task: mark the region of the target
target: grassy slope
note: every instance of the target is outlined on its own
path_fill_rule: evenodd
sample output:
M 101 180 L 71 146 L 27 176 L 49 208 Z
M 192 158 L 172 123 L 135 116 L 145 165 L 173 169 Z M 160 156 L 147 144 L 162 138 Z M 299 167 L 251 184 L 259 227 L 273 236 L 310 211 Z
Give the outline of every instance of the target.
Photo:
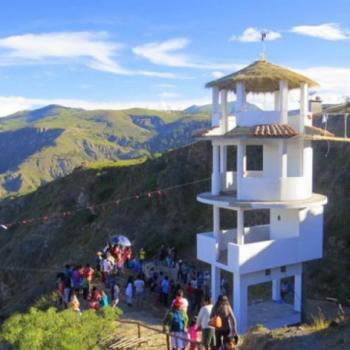
M 3 315 L 29 303 L 33 296 L 40 294 L 42 286 L 47 288 L 54 275 L 54 270 L 50 274 L 34 271 L 22 271 L 22 267 L 45 268 L 55 268 L 68 261 L 79 262 L 90 260 L 95 251 L 101 246 L 109 234 L 124 233 L 131 237 L 136 244 L 146 246 L 147 250 L 156 250 L 161 242 L 177 245 L 181 251 L 194 250 L 195 233 L 209 230 L 211 226 L 211 216 L 209 207 L 195 202 L 196 193 L 209 188 L 209 182 L 169 192 L 160 198 L 132 200 L 122 203 L 119 208 L 114 204 L 102 207 L 95 211 L 83 210 L 63 220 L 59 219 L 19 226 L 6 231 L 2 231 L 0 237 L 0 266 L 19 268 L 16 272 L 0 271 L 0 296 L 2 301 L 12 300 L 2 311 Z M 0 222 L 8 222 L 76 208 L 85 207 L 89 204 L 110 201 L 151 190 L 208 177 L 210 173 L 210 145 L 200 143 L 171 152 L 159 158 L 151 160 L 129 167 L 104 167 L 103 163 L 96 164 L 90 169 L 77 169 L 70 175 L 42 187 L 35 192 L 26 196 L 3 202 L 0 208 Z M 325 215 L 325 237 L 324 244 L 325 258 L 306 264 L 306 290 L 309 296 L 322 298 L 326 296 L 339 297 L 344 303 L 349 296 L 350 282 L 349 274 L 344 272 L 350 268 L 349 255 L 350 251 L 349 214 L 350 202 L 348 196 L 350 184 L 348 174 L 350 170 L 349 145 L 340 145 L 332 146 L 327 156 L 327 145 L 317 144 L 315 148 L 315 191 L 329 195 L 329 202 Z M 232 223 L 232 216 L 223 220 Z
M 181 132 L 186 128 L 190 131 L 193 127 L 202 128 L 207 122 L 208 118 L 207 114 L 189 114 L 181 112 L 170 112 L 150 110 L 136 108 L 128 110 L 114 111 L 105 110 L 87 111 L 56 106 L 49 106 L 40 110 L 29 112 L 22 112 L 0 120 L 0 138 L 2 132 L 17 130 L 22 130 L 29 127 L 38 129 L 44 132 L 48 130 L 64 130 L 55 140 L 54 145 L 49 145 L 26 157 L 16 168 L 0 174 L 0 185 L 6 183 L 8 177 L 12 178 L 20 176 L 22 183 L 17 192 L 24 193 L 32 191 L 42 184 L 69 173 L 83 162 L 89 162 L 97 160 L 117 160 L 121 158 L 143 158 L 154 156 L 158 150 L 151 149 L 149 144 L 151 140 L 158 136 L 160 137 L 160 151 L 173 149 L 190 141 L 186 137 L 177 144 L 176 139 L 176 132 Z M 150 125 L 144 127 L 133 122 L 131 115 L 146 117 L 156 116 L 165 126 L 175 122 L 175 129 L 172 140 L 166 135 L 162 138 L 161 131 Z M 0 197 L 9 194 L 9 189 L 0 186 Z M 193 126 L 185 125 L 189 121 L 195 122 Z M 14 156 L 18 150 L 13 149 Z M 27 142 L 34 142 L 30 138 Z

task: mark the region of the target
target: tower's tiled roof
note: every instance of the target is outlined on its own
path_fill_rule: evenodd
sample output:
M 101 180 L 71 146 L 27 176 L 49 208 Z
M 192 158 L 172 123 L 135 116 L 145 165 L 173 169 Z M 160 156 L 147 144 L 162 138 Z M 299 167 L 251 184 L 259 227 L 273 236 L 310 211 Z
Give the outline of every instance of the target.
M 204 130 L 195 135 L 195 137 L 204 138 L 218 137 L 231 138 L 239 138 L 243 137 L 247 138 L 288 138 L 296 136 L 310 137 L 314 136 L 329 137 L 334 137 L 334 134 L 326 130 L 313 126 L 305 126 L 305 132 L 301 134 L 288 124 L 260 124 L 254 126 L 248 127 L 244 127 L 238 126 L 229 131 L 223 135 L 220 132 L 220 128 L 214 127 Z
M 295 136 L 299 133 L 296 131 L 290 126 L 286 124 L 263 124 L 261 125 L 257 125 L 254 127 L 253 135 L 259 137 L 290 137 Z

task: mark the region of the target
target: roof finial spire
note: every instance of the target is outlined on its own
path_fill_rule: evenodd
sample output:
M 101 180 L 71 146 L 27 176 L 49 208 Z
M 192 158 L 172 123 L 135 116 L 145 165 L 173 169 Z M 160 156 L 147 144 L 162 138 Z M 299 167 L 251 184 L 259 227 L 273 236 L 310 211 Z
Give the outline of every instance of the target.
M 266 55 L 266 46 L 265 41 L 267 40 L 268 32 L 269 34 L 268 30 L 262 30 L 261 33 L 262 51 L 259 56 L 259 60 L 264 61 L 266 61 L 267 60 Z

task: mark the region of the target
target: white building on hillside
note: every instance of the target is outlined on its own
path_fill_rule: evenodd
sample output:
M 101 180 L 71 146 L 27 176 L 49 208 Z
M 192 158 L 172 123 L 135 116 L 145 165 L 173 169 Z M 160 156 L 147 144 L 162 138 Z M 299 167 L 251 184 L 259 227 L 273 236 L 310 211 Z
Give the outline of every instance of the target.
M 262 323 L 271 328 L 299 322 L 301 317 L 303 262 L 321 258 L 323 238 L 323 210 L 328 198 L 320 194 L 313 193 L 313 152 L 311 140 L 332 138 L 333 134 L 312 126 L 312 120 L 308 108 L 308 88 L 317 85 L 311 79 L 262 59 L 239 71 L 207 84 L 212 90 L 212 128 L 201 135 L 200 139 L 211 141 L 213 159 L 211 192 L 198 194 L 197 200 L 213 207 L 213 226 L 211 232 L 199 233 L 197 237 L 197 258 L 211 265 L 211 291 L 214 302 L 220 293 L 221 271 L 227 271 L 232 277 L 232 304 L 237 318 L 239 332 L 244 333 L 248 327 L 256 323 Z M 247 111 L 246 96 L 250 94 L 274 94 L 274 110 Z M 249 306 L 249 287 L 271 281 L 272 287 L 271 301 Z M 294 282 L 294 305 L 280 302 L 281 279 L 291 277 Z M 300 114 L 288 115 L 288 92 L 293 89 L 300 90 Z M 228 115 L 227 102 L 228 91 L 236 94 L 235 115 Z M 222 227 L 221 218 L 225 210 L 232 216 L 232 227 Z

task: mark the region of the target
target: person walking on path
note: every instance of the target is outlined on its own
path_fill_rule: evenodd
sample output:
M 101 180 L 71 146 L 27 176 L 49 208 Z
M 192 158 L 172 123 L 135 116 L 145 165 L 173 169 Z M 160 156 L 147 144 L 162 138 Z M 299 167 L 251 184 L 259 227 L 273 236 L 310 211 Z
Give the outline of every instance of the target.
M 135 292 L 135 302 L 136 306 L 142 306 L 143 302 L 144 294 L 145 283 L 140 274 L 139 274 L 134 282 Z
M 120 289 L 117 283 L 115 283 L 112 290 L 112 305 L 113 307 L 117 307 L 118 303 L 119 305 L 120 295 Z
M 146 256 L 146 252 L 144 248 L 142 247 L 139 251 L 139 260 L 140 268 L 140 272 L 143 271 L 143 267 Z
M 211 312 L 210 319 L 219 317 L 221 322 L 221 326 L 215 329 L 216 345 L 214 349 L 220 349 L 220 346 L 226 343 L 228 338 L 231 334 L 238 339 L 237 332 L 237 323 L 232 309 L 229 302 L 229 299 L 225 296 L 220 295 L 216 303 Z
M 188 319 L 187 314 L 174 306 L 167 313 L 163 323 L 164 330 L 169 330 L 171 337 L 171 342 L 172 350 L 185 350 L 188 344 L 188 333 L 187 335 Z
M 80 303 L 77 297 L 75 290 L 73 290 L 72 293 L 70 303 L 69 305 L 72 310 L 79 313 L 81 312 L 80 307 Z
M 165 276 L 161 283 L 161 300 L 164 306 L 168 307 L 168 298 L 170 287 L 169 280 L 168 276 Z
M 179 289 L 177 292 L 176 296 L 172 302 L 172 305 L 170 306 L 175 307 L 187 313 L 189 305 L 189 304 L 188 300 L 184 297 L 184 293 L 182 289 Z
M 200 341 L 200 336 L 199 329 L 196 322 L 197 318 L 195 316 L 192 320 L 188 329 L 188 333 L 189 339 L 193 342 L 191 342 L 189 347 L 188 350 L 198 350 L 198 344 Z
M 127 298 L 127 302 L 128 306 L 132 306 L 133 302 L 133 278 L 131 275 L 128 279 L 127 284 L 125 291 L 126 296 Z
M 101 293 L 100 307 L 103 308 L 107 307 L 109 305 L 109 301 L 108 296 L 105 292 L 105 291 L 102 290 Z
M 198 315 L 196 323 L 198 327 L 202 330 L 202 345 L 204 346 L 205 350 L 211 350 L 216 345 L 215 336 L 215 328 L 209 325 L 210 317 L 213 307 L 210 296 L 206 296 L 204 299 L 204 304 L 201 308 Z

